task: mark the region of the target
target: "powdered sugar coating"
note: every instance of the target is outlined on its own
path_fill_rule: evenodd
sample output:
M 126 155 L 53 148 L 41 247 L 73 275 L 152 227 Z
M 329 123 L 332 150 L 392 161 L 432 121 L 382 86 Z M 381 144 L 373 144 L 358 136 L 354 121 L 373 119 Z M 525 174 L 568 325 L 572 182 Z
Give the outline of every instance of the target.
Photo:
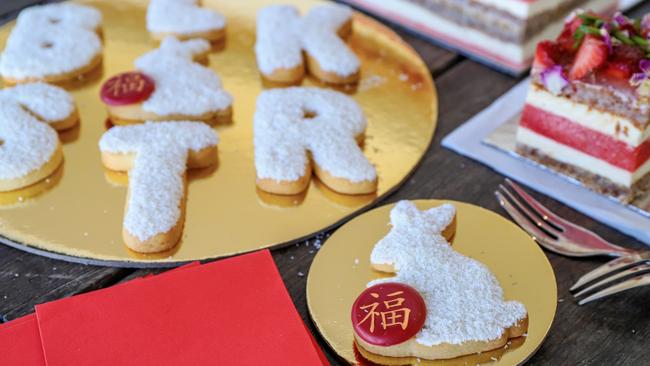
M 199 39 L 180 41 L 173 37 L 167 37 L 161 43 L 159 48 L 149 52 L 136 60 L 135 64 L 136 68 L 152 78 L 155 82 L 156 87 L 152 95 L 141 105 L 144 111 L 151 112 L 163 117 L 172 115 L 199 116 L 209 113 L 225 110 L 232 105 L 232 96 L 224 90 L 219 76 L 210 69 L 193 61 L 193 57 L 205 53 L 211 48 L 207 41 Z
M 275 5 L 262 8 L 257 14 L 256 39 L 255 49 L 258 67 L 265 74 L 270 74 L 279 69 L 289 69 L 300 66 L 303 62 L 302 47 L 299 32 L 295 29 L 300 20 L 300 15 L 295 7 L 287 5 Z
M 263 74 L 271 74 L 279 69 L 288 69 L 299 67 L 303 61 L 302 51 L 303 49 L 312 57 L 316 59 L 323 70 L 344 77 L 357 73 L 361 65 L 357 57 L 337 34 L 337 30 L 352 18 L 352 12 L 349 7 L 336 4 L 327 4 L 314 7 L 302 19 L 295 7 L 286 5 L 274 5 L 268 6 L 259 11 L 257 19 L 257 37 L 255 48 L 258 66 Z
M 69 117 L 75 109 L 72 97 L 64 89 L 41 83 L 21 85 L 0 91 L 0 143 L 0 179 L 15 179 L 23 177 L 37 170 L 50 161 L 60 144 L 57 132 L 45 122 L 55 122 Z M 37 116 L 43 120 L 39 120 Z
M 143 124 L 114 127 L 104 133 L 98 144 L 102 153 L 117 154 L 134 154 L 135 158 L 129 174 L 129 194 L 123 226 L 128 232 L 143 242 L 158 234 L 166 233 L 177 224 L 181 216 L 181 204 L 185 191 L 185 174 L 189 151 L 199 152 L 200 150 L 218 145 L 218 136 L 210 127 L 201 122 L 181 121 L 172 122 L 147 122 Z
M 61 121 L 71 116 L 76 109 L 75 102 L 72 96 L 62 88 L 45 83 L 37 82 L 38 83 L 19 84 L 14 87 L 0 91 L 0 96 L 5 96 L 10 97 L 30 111 L 43 121 L 50 123 Z
M 263 91 L 258 98 L 254 121 L 255 164 L 258 178 L 280 181 L 294 181 L 305 175 L 305 167 L 308 163 L 307 150 L 311 152 L 314 162 L 333 176 L 355 182 L 367 181 L 376 179 L 376 171 L 360 149 L 355 138 L 364 132 L 367 124 L 363 111 L 353 99 L 339 92 L 319 88 L 301 87 L 286 88 Z M 316 114 L 313 118 L 305 118 L 305 112 Z
M 501 337 L 506 329 L 512 326 L 525 317 L 527 313 L 523 304 L 515 301 L 504 301 L 503 291 L 497 280 L 485 265 L 455 251 L 440 233 L 453 221 L 455 213 L 454 206 L 447 204 L 421 212 L 412 202 L 401 201 L 391 210 L 392 231 L 375 245 L 371 255 L 371 263 L 393 265 L 396 270 L 396 277 L 370 281 L 369 286 L 383 282 L 400 282 L 410 285 L 421 293 L 427 306 L 427 317 L 424 327 L 416 336 L 416 342 L 426 346 L 438 345 L 443 343 L 456 344 L 471 341 L 489 341 Z
M 226 24 L 224 16 L 215 10 L 199 7 L 199 0 L 151 0 L 147 10 L 147 31 L 154 33 L 169 33 L 179 35 L 191 34 L 201 32 L 217 31 L 223 29 Z
M 96 32 L 101 25 L 101 13 L 94 8 L 65 2 L 67 3 L 34 6 L 23 10 L 18 17 L 17 22 L 9 37 L 5 48 L 0 59 L 0 73 L 5 77 L 17 79 L 42 78 L 55 75 L 73 72 L 86 66 L 102 52 L 102 43 Z

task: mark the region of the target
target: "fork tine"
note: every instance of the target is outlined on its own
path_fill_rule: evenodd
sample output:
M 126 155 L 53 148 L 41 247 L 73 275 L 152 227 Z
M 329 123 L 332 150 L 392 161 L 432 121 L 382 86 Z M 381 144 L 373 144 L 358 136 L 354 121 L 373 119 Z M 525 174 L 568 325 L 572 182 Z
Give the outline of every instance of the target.
M 525 201 L 533 208 L 538 211 L 538 213 L 543 219 L 561 229 L 564 226 L 568 225 L 573 226 L 573 224 L 567 221 L 561 217 L 555 214 L 527 193 L 525 190 L 508 178 L 506 178 L 505 183 L 511 188 Z
M 570 289 L 571 292 L 597 279 L 617 271 L 624 270 L 643 262 L 645 260 L 632 256 L 623 256 L 606 263 L 583 275 Z
M 619 283 L 595 293 L 586 298 L 579 301 L 578 305 L 583 305 L 595 300 L 618 293 L 627 290 L 634 288 L 650 285 L 650 273 L 648 274 L 644 274 Z
M 531 220 L 539 227 L 553 235 L 558 235 L 558 230 L 555 226 L 549 225 L 540 214 L 532 211 L 518 198 L 517 194 L 512 192 L 509 188 L 505 186 L 500 184 L 499 187 L 505 193 L 512 203 L 514 203 L 517 207 L 521 211 Z
M 620 279 L 636 274 L 640 272 L 645 272 L 650 271 L 650 265 L 644 264 L 640 264 L 642 265 L 635 266 L 623 271 L 616 273 L 601 280 L 589 286 L 574 294 L 574 297 L 581 297 L 586 294 L 592 291 L 605 285 L 610 284 Z
M 536 240 L 556 240 L 541 230 L 536 226 L 530 223 L 527 218 L 522 215 L 503 195 L 500 191 L 495 191 L 494 193 L 498 200 L 500 204 L 519 226 L 521 227 L 530 235 Z

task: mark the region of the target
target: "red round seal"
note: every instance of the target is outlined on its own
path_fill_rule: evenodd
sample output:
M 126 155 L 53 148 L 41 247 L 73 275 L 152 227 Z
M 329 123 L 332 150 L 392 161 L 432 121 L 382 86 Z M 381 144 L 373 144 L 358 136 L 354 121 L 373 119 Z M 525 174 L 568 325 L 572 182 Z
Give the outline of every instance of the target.
M 409 339 L 418 333 L 424 324 L 426 317 L 426 305 L 421 295 L 413 288 L 407 285 L 399 283 L 383 283 L 368 288 L 359 295 L 352 307 L 351 316 L 354 329 L 357 335 L 367 343 L 379 346 L 389 346 L 399 344 Z
M 111 77 L 102 85 L 100 93 L 101 100 L 106 104 L 116 106 L 134 104 L 147 99 L 153 92 L 155 88 L 155 82 L 148 76 L 139 72 L 127 72 Z

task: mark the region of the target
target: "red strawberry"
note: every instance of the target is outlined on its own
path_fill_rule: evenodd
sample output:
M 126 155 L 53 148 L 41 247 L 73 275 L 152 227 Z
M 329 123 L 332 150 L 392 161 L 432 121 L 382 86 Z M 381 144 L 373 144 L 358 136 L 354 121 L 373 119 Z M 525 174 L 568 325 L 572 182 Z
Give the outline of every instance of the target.
M 608 55 L 608 50 L 604 41 L 600 38 L 592 35 L 585 36 L 585 38 L 576 55 L 573 65 L 570 70 L 569 74 L 569 78 L 573 80 L 581 79 L 591 72 L 595 71 L 606 63 Z
M 613 78 L 628 80 L 633 74 L 639 71 L 638 65 L 641 59 L 645 58 L 645 55 L 643 51 L 637 47 L 623 44 L 615 46 L 612 54 L 601 72 L 603 74 Z
M 573 50 L 574 42 L 574 35 L 579 26 L 582 25 L 583 21 L 577 15 L 573 20 L 565 24 L 563 31 L 557 39 L 557 42 L 562 49 L 569 51 Z
M 533 69 L 544 70 L 555 65 L 556 63 L 555 57 L 557 53 L 556 46 L 553 42 L 549 41 L 543 41 L 538 44 L 536 49 L 535 56 L 533 64 Z
M 602 74 L 616 79 L 627 80 L 633 75 L 633 71 L 629 64 L 622 62 L 608 62 L 601 72 Z

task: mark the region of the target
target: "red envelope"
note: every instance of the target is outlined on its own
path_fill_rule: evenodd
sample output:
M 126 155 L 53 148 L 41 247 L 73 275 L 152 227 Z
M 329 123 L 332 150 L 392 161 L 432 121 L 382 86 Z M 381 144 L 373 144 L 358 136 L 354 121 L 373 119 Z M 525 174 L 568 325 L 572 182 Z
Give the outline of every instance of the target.
M 2 345 L 0 352 L 0 365 L 25 366 L 46 366 L 45 362 L 39 333 L 37 320 L 35 314 L 31 314 L 24 317 L 17 319 L 5 324 L 0 325 L 0 345 Z
M 268 250 L 167 273 L 140 281 L 36 306 L 44 353 L 48 366 L 83 365 L 158 365 L 326 365 L 294 307 Z

